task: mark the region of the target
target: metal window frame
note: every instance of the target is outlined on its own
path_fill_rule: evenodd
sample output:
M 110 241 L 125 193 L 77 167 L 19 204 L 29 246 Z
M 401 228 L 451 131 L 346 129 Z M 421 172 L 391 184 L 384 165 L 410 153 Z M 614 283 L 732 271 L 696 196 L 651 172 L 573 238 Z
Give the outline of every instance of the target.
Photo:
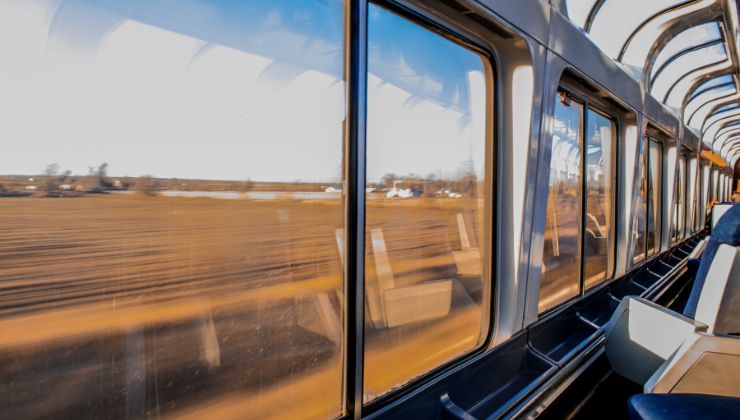
M 579 293 L 538 313 L 538 318 L 542 319 L 556 312 L 576 299 L 582 298 L 587 293 L 614 279 L 616 271 L 616 264 L 618 249 L 616 237 L 609 248 L 612 255 L 612 266 L 607 267 L 606 277 L 589 288 L 585 287 L 585 251 L 584 247 L 586 231 L 585 226 L 586 210 L 586 174 L 588 111 L 595 112 L 613 123 L 613 131 L 611 148 L 612 158 L 612 172 L 611 176 L 614 181 L 612 188 L 611 201 L 612 208 L 616 209 L 619 203 L 617 191 L 619 187 L 618 171 L 619 159 L 618 146 L 620 127 L 618 118 L 614 116 L 618 111 L 597 98 L 590 95 L 575 83 L 570 81 L 561 80 L 556 91 L 556 95 L 565 92 L 571 100 L 577 102 L 582 105 L 579 150 L 581 154 L 580 182 L 581 194 L 579 205 L 579 230 L 578 235 L 579 241 L 577 254 L 579 258 Z M 610 215 L 610 231 L 611 235 L 616 235 L 616 212 Z
M 589 33 L 592 27 L 594 21 L 599 12 L 603 6 L 606 2 L 606 0 L 597 0 L 592 6 L 588 14 L 583 28 L 585 32 Z
M 659 209 L 655 202 L 652 207 L 656 207 L 659 211 L 655 213 L 657 220 L 653 220 L 654 248 L 651 254 L 647 239 L 647 232 L 649 232 L 649 218 L 646 221 L 646 252 L 648 257 L 659 254 L 662 248 L 662 230 L 664 221 L 663 218 L 663 212 L 664 204 L 663 199 L 664 181 L 663 177 L 664 155 L 664 141 L 650 135 L 646 135 L 648 149 L 647 153 L 648 163 L 647 161 L 648 181 L 649 187 L 652 177 L 650 159 L 651 154 L 650 149 L 651 144 L 657 145 L 659 161 L 659 166 L 657 174 L 659 178 L 655 184 L 659 191 L 658 195 L 660 204 Z M 649 217 L 650 212 L 650 201 L 648 200 L 647 210 Z M 656 237 L 657 232 L 660 236 Z
M 697 107 L 688 118 L 684 120 L 684 123 L 691 126 L 691 122 L 696 114 L 702 109 L 713 102 L 721 101 L 729 98 L 733 96 L 738 94 L 737 88 L 731 92 L 725 95 L 707 100 Z M 727 103 L 723 103 L 721 106 L 725 105 Z M 687 104 L 684 109 L 689 105 Z M 732 85 L 734 86 L 734 82 Z M 711 110 L 708 112 L 712 112 Z
M 708 87 L 699 90 L 700 87 L 707 83 L 720 78 L 730 75 L 731 74 L 724 74 L 709 79 L 702 83 L 689 98 L 687 104 L 692 102 L 694 100 L 699 96 L 709 91 L 713 90 L 730 85 L 734 85 L 734 80 L 729 82 L 718 84 L 720 85 L 715 85 Z
M 718 137 L 731 132 L 734 130 L 740 129 L 740 127 L 736 127 L 740 122 L 740 120 L 736 120 L 731 123 L 729 123 L 725 125 L 715 134 L 715 138 L 719 138 Z
M 727 51 L 725 49 L 725 55 L 724 59 L 701 66 L 690 70 L 684 73 L 676 79 L 666 92 L 664 96 L 661 101 L 662 103 L 666 103 L 672 92 L 678 84 L 690 75 L 710 68 L 717 65 L 724 63 L 728 61 Z M 652 84 L 650 88 L 650 92 L 652 95 Z
M 692 52 L 698 51 L 707 48 L 720 44 L 724 44 L 724 41 L 721 30 L 720 33 L 720 38 L 709 41 L 695 45 L 691 46 L 681 50 L 668 58 L 653 74 L 650 78 L 650 83 L 651 89 L 653 83 L 665 69 L 678 59 Z
M 348 0 L 345 4 L 345 74 L 347 81 L 346 105 L 345 152 L 346 193 L 344 206 L 345 224 L 345 248 L 344 283 L 345 291 L 344 332 L 344 372 L 342 392 L 345 416 L 359 420 L 362 415 L 363 400 L 364 356 L 365 215 L 367 93 L 367 46 L 368 0 Z
M 735 108 L 718 113 L 710 115 L 703 123 L 700 131 L 701 131 L 702 135 L 708 131 L 712 127 L 718 123 L 729 120 L 733 120 L 734 117 L 740 117 L 740 106 L 737 108 Z M 733 112 L 737 112 L 737 113 L 729 115 L 719 118 L 712 122 L 707 125 L 707 122 L 713 117 L 720 114 L 728 112 Z
M 693 0 L 688 0 L 681 3 L 674 5 L 662 10 L 655 13 L 643 20 L 641 24 L 636 27 L 630 34 L 625 41 L 617 57 L 617 61 L 622 62 L 627 51 L 629 47 L 635 36 L 651 22 L 658 18 L 674 11 L 690 5 L 695 1 Z

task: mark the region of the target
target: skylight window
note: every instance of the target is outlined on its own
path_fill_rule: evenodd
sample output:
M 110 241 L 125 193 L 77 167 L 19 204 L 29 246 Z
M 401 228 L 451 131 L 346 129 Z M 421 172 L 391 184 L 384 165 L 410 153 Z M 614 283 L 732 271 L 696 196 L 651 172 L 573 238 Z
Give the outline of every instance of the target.
M 708 44 L 722 42 L 722 35 L 719 26 L 715 21 L 708 23 L 692 27 L 680 33 L 670 40 L 663 48 L 658 55 L 653 66 L 651 74 L 651 78 L 655 77 L 657 72 L 667 64 L 669 60 L 677 58 L 678 54 L 686 53 L 701 46 L 708 46 Z
M 715 77 L 706 81 L 697 87 L 692 95 L 692 100 L 699 95 L 709 90 L 717 88 L 734 82 L 733 78 L 730 74 L 726 74 L 721 76 Z
M 665 102 L 672 88 L 676 82 L 685 77 L 690 73 L 703 67 L 725 61 L 727 57 L 723 43 L 710 46 L 688 52 L 673 60 L 658 73 L 652 84 L 651 93 L 658 100 Z
M 580 27 L 583 28 L 590 13 L 592 9 L 596 2 L 596 0 L 566 0 L 567 13 L 570 20 Z
M 687 104 L 684 113 L 685 121 L 692 127 L 699 128 L 701 124 L 706 118 L 713 108 L 724 100 L 726 102 L 731 96 L 737 92 L 734 84 L 727 84 L 707 91 L 697 96 Z
M 632 32 L 647 20 L 657 13 L 670 8 L 686 1 L 680 0 L 606 0 L 595 16 L 590 31 L 590 36 L 599 47 L 611 57 L 617 58 L 624 44 Z

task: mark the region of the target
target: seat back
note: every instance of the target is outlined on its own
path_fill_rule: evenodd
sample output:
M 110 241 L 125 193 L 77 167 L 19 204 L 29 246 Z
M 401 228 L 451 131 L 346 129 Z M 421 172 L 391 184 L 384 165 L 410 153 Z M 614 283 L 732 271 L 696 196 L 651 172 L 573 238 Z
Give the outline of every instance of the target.
M 733 247 L 740 246 L 740 203 L 736 203 L 727 209 L 714 228 L 711 236 L 708 240 L 701 258 L 700 263 L 688 301 L 683 314 L 691 318 L 696 318 L 698 304 L 708 279 L 707 277 L 715 261 L 715 258 L 720 245 L 725 244 Z M 734 287 L 734 283 L 737 283 L 737 276 L 727 279 L 727 283 L 723 286 L 725 289 L 729 287 L 733 292 L 737 291 L 738 287 Z M 725 271 L 715 271 L 715 276 Z M 710 290 L 716 290 L 716 285 L 712 285 Z
M 740 248 L 721 243 L 716 253 L 707 275 L 705 282 L 698 300 L 694 319 L 708 325 L 707 333 L 733 333 L 740 332 L 740 313 L 738 290 L 737 279 L 740 278 Z
M 734 206 L 730 203 L 719 203 L 712 206 L 711 217 L 711 228 L 713 232 L 717 224 L 724 214 Z

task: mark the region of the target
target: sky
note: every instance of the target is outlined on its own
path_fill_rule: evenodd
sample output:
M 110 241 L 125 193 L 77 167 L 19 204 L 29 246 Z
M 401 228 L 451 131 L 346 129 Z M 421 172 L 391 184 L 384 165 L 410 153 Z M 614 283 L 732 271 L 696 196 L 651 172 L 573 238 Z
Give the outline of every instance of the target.
M 7 0 L 0 3 L 0 141 L 3 145 L 0 174 L 39 174 L 51 162 L 75 174 L 87 174 L 89 167 L 108 162 L 110 176 L 142 176 L 270 181 L 339 182 L 341 173 L 345 84 L 343 80 L 343 3 L 338 0 L 219 1 L 215 0 Z M 369 31 L 368 134 L 368 181 L 378 181 L 385 173 L 455 176 L 466 164 L 482 177 L 485 156 L 486 66 L 479 55 L 376 6 L 371 6 Z

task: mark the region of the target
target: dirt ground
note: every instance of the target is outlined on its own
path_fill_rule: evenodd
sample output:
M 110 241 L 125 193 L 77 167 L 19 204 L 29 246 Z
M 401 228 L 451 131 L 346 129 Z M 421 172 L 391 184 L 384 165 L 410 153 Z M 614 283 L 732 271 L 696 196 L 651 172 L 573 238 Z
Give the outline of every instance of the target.
M 342 208 L 340 199 L 272 199 L 268 200 L 168 197 L 113 193 L 70 198 L 0 197 L 0 403 L 11 418 L 127 418 L 170 416 L 265 417 L 331 417 L 340 412 L 342 365 L 341 325 L 343 303 L 341 246 Z M 416 198 L 397 201 L 372 196 L 368 203 L 368 229 L 382 229 L 395 288 L 450 280 L 453 287 L 449 313 L 442 317 L 388 328 L 367 327 L 366 384 L 369 399 L 475 347 L 482 319 L 480 276 L 461 275 L 452 254 L 463 247 L 457 215 L 462 213 L 470 247 L 479 246 L 481 213 L 472 211 L 479 204 L 471 199 Z M 367 285 L 377 284 L 377 256 L 368 237 Z

